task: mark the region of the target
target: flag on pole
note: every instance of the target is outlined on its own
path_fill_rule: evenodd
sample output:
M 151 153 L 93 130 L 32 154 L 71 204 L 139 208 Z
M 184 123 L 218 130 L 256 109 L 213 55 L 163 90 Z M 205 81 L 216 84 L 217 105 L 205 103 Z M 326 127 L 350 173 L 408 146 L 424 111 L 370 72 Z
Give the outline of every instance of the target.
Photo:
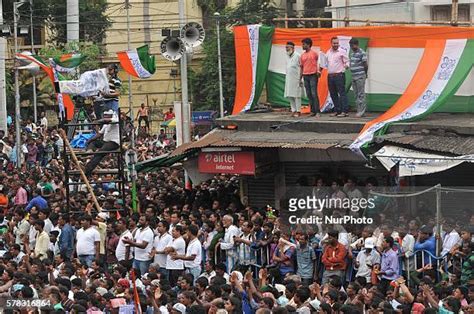
M 117 54 L 121 65 L 124 70 L 129 74 L 135 77 L 144 79 L 151 77 L 155 73 L 156 69 L 155 60 L 155 56 L 150 56 L 148 44 L 132 50 L 119 52 Z
M 32 55 L 17 53 L 16 55 L 17 57 L 26 59 L 38 65 L 48 76 L 50 80 L 54 87 L 56 95 L 55 95 L 58 105 L 61 118 L 65 116 L 67 120 L 71 120 L 74 114 L 74 104 L 71 99 L 69 95 L 64 95 L 60 94 L 55 83 L 60 80 L 65 79 L 62 75 L 56 71 L 52 64 L 55 62 L 51 58 L 49 64 L 43 60 L 40 56 L 36 55 Z M 66 114 L 63 113 L 66 112 Z
M 53 62 L 54 61 L 56 65 L 55 67 L 58 72 L 71 72 L 77 67 L 84 61 L 86 57 L 84 55 L 77 53 L 73 53 L 75 54 L 67 54 L 57 57 L 53 58 Z

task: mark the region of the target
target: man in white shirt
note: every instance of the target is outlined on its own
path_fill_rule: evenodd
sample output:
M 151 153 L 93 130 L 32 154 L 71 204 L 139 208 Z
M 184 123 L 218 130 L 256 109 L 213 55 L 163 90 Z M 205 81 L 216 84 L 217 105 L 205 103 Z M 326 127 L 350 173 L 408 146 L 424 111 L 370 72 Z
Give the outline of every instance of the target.
M 453 226 L 452 229 L 450 233 L 446 233 L 443 239 L 443 243 L 442 247 L 441 256 L 443 256 L 451 251 L 453 247 L 460 244 L 461 242 L 461 238 L 459 234 Z M 447 224 L 444 225 L 449 228 Z
M 40 125 L 42 130 L 42 133 L 46 133 L 46 132 L 48 128 L 48 121 L 46 117 L 45 112 L 42 112 L 41 115 Z
M 92 221 L 92 217 L 89 215 L 84 215 L 80 220 L 82 228 L 77 231 L 76 240 L 77 238 L 76 248 L 76 252 L 80 262 L 90 268 L 94 259 L 98 261 L 99 257 L 100 234 L 95 228 L 91 226 Z
M 216 276 L 216 272 L 214 270 L 214 266 L 215 268 L 214 262 L 212 259 L 208 259 L 205 263 L 205 271 L 198 277 L 203 277 L 209 280 L 208 281 L 209 283 L 212 277 Z
M 225 229 L 225 233 L 224 237 L 219 244 L 220 245 L 220 249 L 226 251 L 227 269 L 228 272 L 231 273 L 234 267 L 238 257 L 237 254 L 237 248 L 238 244 L 234 243 L 234 238 L 240 236 L 240 231 L 238 227 L 233 224 L 235 219 L 230 215 L 226 215 L 222 218 L 222 222 Z
M 20 264 L 21 261 L 22 263 L 23 258 L 25 255 L 26 254 L 21 251 L 21 248 L 19 244 L 14 244 L 10 247 L 9 251 L 12 256 L 12 262 L 13 260 L 16 264 Z
M 194 284 L 201 273 L 202 250 L 202 246 L 201 242 L 197 238 L 199 230 L 196 225 L 189 225 L 187 232 L 188 244 L 186 250 L 186 255 L 173 254 L 172 257 L 173 260 L 183 260 L 186 272 L 193 275 Z
M 130 245 L 124 243 L 123 240 L 125 238 L 132 238 L 132 234 L 128 229 L 128 224 L 127 219 L 122 217 L 118 220 L 117 224 L 117 228 L 119 235 L 119 240 L 115 251 L 115 255 L 117 259 L 118 263 L 119 263 L 127 268 L 130 268 L 133 260 L 133 254 L 131 254 L 131 250 Z
M 356 258 L 355 265 L 355 269 L 357 270 L 356 277 L 364 277 L 367 283 L 371 283 L 371 277 L 372 267 L 376 264 L 380 264 L 380 254 L 374 249 L 375 245 L 375 240 L 371 237 L 366 239 L 364 245 L 364 250 L 360 251 Z
M 183 230 L 183 226 L 178 225 L 173 228 L 172 233 L 173 240 L 171 242 L 169 246 L 164 249 L 164 251 L 167 255 L 166 266 L 169 276 L 169 281 L 171 286 L 176 286 L 178 279 L 182 274 L 184 269 L 184 265 L 183 260 L 179 259 L 173 259 L 173 256 L 179 255 L 184 255 L 186 246 L 185 242 L 182 236 Z
M 38 258 L 41 260 L 47 259 L 48 257 L 48 251 L 49 247 L 50 239 L 49 235 L 44 229 L 45 224 L 43 220 L 36 220 L 34 226 L 37 232 L 36 241 L 35 247 L 34 248 L 33 257 Z
M 107 152 L 117 150 L 120 146 L 120 134 L 119 130 L 118 117 L 116 113 L 112 110 L 107 110 L 109 111 L 104 112 L 102 122 L 106 123 L 96 135 L 88 141 L 87 150 L 94 150 L 98 149 L 103 154 L 95 154 L 85 167 L 85 173 L 88 177 L 92 172 L 99 164 L 103 158 L 107 156 Z M 98 140 L 102 136 L 102 141 Z
M 25 217 L 25 213 L 23 209 L 16 209 L 14 213 L 14 223 L 10 224 L 13 230 L 13 234 L 15 235 L 15 243 L 20 245 L 20 247 L 23 243 L 23 239 L 28 233 L 30 229 L 30 225 L 28 221 Z
M 171 235 L 168 233 L 169 225 L 167 221 L 163 220 L 158 223 L 157 228 L 158 234 L 154 240 L 154 246 L 152 250 L 152 256 L 154 256 L 154 264 L 158 266 L 159 268 L 160 275 L 168 279 L 168 272 L 166 268 L 167 255 L 164 249 L 169 246 L 173 239 Z
M 148 225 L 145 214 L 139 217 L 139 228 L 135 235 L 135 241 L 128 237 L 121 240 L 126 244 L 128 244 L 136 249 L 134 251 L 135 257 L 133 264 L 133 268 L 140 271 L 141 276 L 148 272 L 148 269 L 152 261 L 150 255 L 153 247 L 154 233 Z
M 53 225 L 50 219 L 49 220 L 50 210 L 46 208 L 42 209 L 44 208 L 40 209 L 39 208 L 38 215 L 39 219 L 44 221 L 45 224 L 44 231 L 49 234 L 51 231 L 53 227 Z

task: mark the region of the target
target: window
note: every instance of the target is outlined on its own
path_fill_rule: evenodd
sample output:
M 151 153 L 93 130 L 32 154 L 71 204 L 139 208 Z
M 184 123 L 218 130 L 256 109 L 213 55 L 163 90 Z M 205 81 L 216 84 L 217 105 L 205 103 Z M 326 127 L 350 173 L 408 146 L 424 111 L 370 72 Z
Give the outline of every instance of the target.
M 431 14 L 433 22 L 434 21 L 451 21 L 451 17 L 452 7 L 451 5 L 444 5 L 440 6 L 433 6 L 432 9 Z M 469 22 L 470 20 L 470 9 L 469 5 L 459 5 L 458 8 L 458 21 L 463 22 Z

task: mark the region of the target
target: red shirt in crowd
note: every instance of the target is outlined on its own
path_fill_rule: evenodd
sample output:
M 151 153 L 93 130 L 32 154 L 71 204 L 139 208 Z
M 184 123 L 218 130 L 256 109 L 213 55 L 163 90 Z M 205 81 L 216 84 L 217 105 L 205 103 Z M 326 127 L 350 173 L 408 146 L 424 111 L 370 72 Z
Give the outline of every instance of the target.
M 324 249 L 322 258 L 322 262 L 327 270 L 346 270 L 346 263 L 345 258 L 347 254 L 347 250 L 346 250 L 345 246 L 338 242 L 335 247 L 331 245 L 326 245 Z

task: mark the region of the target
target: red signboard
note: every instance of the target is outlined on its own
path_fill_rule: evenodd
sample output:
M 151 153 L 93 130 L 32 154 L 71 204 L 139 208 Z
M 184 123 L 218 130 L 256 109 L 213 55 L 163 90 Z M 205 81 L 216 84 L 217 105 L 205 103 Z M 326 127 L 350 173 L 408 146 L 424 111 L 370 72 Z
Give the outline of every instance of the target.
M 200 152 L 198 160 L 198 164 L 199 172 L 204 173 L 226 173 L 230 174 L 255 175 L 255 158 L 253 152 Z

